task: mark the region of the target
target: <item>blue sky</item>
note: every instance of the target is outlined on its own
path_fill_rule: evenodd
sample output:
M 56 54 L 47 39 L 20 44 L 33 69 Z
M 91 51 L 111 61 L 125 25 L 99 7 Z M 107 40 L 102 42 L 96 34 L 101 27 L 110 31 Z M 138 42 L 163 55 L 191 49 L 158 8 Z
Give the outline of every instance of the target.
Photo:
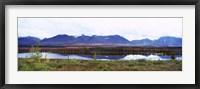
M 182 18 L 18 18 L 18 35 L 19 37 L 32 36 L 40 38 L 40 39 L 47 38 L 55 36 L 59 34 L 65 34 L 69 35 L 78 36 L 82 35 L 82 34 L 90 36 L 95 35 L 99 35 L 103 36 L 108 35 L 120 35 L 124 37 L 129 40 L 136 40 L 148 38 L 154 40 L 152 39 L 157 39 L 162 36 L 171 36 L 178 37 L 182 38 Z

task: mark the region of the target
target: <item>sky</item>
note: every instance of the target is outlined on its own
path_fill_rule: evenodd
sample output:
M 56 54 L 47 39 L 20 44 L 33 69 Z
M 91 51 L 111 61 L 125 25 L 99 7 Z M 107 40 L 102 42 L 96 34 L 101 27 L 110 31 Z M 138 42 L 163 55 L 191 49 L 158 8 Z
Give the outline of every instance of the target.
M 171 36 L 178 37 L 182 38 L 182 18 L 18 18 L 18 37 L 23 37 L 30 36 L 37 37 L 41 39 L 48 38 L 55 36 L 59 34 L 64 34 L 76 36 L 87 35 L 89 36 L 96 35 L 104 36 L 109 35 L 118 35 L 122 36 L 130 41 L 133 40 L 138 40 L 147 38 L 153 40 L 163 36 Z

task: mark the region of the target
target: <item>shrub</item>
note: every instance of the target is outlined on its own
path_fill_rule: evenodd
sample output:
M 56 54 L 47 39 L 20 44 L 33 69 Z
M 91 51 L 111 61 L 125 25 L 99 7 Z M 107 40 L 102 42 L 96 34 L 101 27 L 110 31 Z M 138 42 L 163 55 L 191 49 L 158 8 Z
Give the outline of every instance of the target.
M 95 61 L 96 59 L 96 52 L 94 52 L 94 57 L 93 55 Z
M 42 57 L 42 53 L 40 51 L 39 45 L 40 46 L 39 42 L 37 42 L 36 45 L 36 47 L 32 46 L 30 50 L 31 55 L 30 53 L 29 58 L 34 59 L 40 59 Z
M 175 60 L 175 54 L 173 53 L 171 53 L 171 59 L 174 60 Z

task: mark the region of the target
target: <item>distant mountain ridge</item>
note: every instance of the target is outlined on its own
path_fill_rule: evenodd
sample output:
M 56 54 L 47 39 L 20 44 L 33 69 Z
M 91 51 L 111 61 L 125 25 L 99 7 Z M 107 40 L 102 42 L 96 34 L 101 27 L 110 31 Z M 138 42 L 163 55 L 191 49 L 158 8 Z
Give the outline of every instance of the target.
M 152 40 L 145 38 L 147 39 L 135 40 L 131 41 L 132 44 L 136 46 L 174 46 L 178 47 L 182 46 L 182 38 L 180 38 L 169 36 L 162 36 L 164 37 L 160 37 L 160 38 L 156 40 Z
M 90 45 L 107 45 L 124 46 L 170 46 L 181 47 L 182 45 L 182 38 L 180 38 L 169 36 L 165 36 L 158 38 L 160 39 L 155 40 L 151 40 L 147 38 L 145 39 L 138 40 L 134 40 L 130 41 L 123 37 L 119 35 L 115 35 L 101 36 L 94 35 L 90 36 L 82 35 L 77 37 L 64 34 L 60 34 L 53 37 L 47 38 L 41 40 L 38 38 L 29 36 L 27 37 L 19 37 L 18 40 L 18 46 L 31 46 L 36 44 L 36 42 L 40 42 L 40 45 L 43 46 L 72 46 L 85 45 L 89 46 Z
M 27 37 L 19 37 L 18 40 L 18 46 L 30 46 L 34 44 L 39 41 L 40 41 L 40 39 L 35 37 L 29 36 Z

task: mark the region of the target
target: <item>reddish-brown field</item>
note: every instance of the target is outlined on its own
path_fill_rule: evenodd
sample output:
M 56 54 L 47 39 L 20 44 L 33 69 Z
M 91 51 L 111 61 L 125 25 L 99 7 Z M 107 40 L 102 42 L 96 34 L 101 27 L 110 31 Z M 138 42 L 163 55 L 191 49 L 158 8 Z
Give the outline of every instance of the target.
M 182 55 L 182 47 L 128 47 L 130 46 L 122 47 L 116 47 L 104 46 L 98 47 L 100 46 L 70 46 L 68 47 L 40 47 L 40 51 L 45 52 L 59 53 L 64 54 L 94 54 L 94 52 L 98 54 L 107 54 L 105 55 L 109 54 L 112 55 L 129 54 L 162 54 L 171 55 L 172 53 L 176 55 Z M 18 50 L 19 53 L 26 52 L 30 52 L 30 47 L 19 47 Z

